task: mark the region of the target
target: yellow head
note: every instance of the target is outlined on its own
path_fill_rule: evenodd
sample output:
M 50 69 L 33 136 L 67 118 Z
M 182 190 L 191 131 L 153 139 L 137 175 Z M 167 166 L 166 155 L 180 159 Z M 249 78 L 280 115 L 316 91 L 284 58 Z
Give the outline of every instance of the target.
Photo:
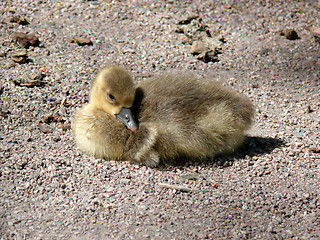
M 90 96 L 90 104 L 95 107 L 104 111 L 110 115 L 116 117 L 126 125 L 130 130 L 135 131 L 138 129 L 138 125 L 132 113 L 131 108 L 133 104 L 135 96 L 135 89 L 133 81 L 131 77 L 127 71 L 123 67 L 119 66 L 109 66 L 104 68 L 99 72 L 94 80 Z

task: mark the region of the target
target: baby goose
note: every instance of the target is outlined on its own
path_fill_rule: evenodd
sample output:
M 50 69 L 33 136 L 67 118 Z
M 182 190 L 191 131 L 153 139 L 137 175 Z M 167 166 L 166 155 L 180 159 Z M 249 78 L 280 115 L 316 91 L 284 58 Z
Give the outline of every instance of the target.
M 98 73 L 92 87 L 89 103 L 77 112 L 73 124 L 74 133 L 78 145 L 81 150 L 94 156 L 108 159 L 125 160 L 144 164 L 148 166 L 157 166 L 160 160 L 182 158 L 206 158 L 222 152 L 230 152 L 237 148 L 244 140 L 245 132 L 253 121 L 254 107 L 248 98 L 226 88 L 215 82 L 203 79 L 199 79 L 189 75 L 170 74 L 149 79 L 141 82 L 135 88 L 131 77 L 124 68 L 117 66 L 105 67 Z
M 93 155 L 98 158 L 105 158 L 119 160 L 123 159 L 124 155 L 126 142 L 132 132 L 137 131 L 138 125 L 132 113 L 131 108 L 133 104 L 135 96 L 135 88 L 131 76 L 126 72 L 124 68 L 116 66 L 103 68 L 97 75 L 93 83 L 88 104 L 83 107 L 82 109 L 78 110 L 73 121 L 72 126 L 75 138 L 78 145 L 79 149 L 86 153 Z

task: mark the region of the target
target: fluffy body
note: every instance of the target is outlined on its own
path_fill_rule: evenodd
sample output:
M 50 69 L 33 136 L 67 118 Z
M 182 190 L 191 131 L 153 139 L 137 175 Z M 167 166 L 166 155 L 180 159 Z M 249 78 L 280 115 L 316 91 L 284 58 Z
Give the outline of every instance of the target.
M 139 129 L 135 132 L 131 131 L 121 122 L 104 109 L 100 108 L 89 103 L 77 112 L 73 124 L 74 133 L 78 146 L 83 152 L 88 153 L 100 158 L 119 160 L 127 160 L 138 163 L 142 163 L 148 166 L 157 166 L 161 160 L 181 158 L 206 158 L 211 157 L 218 153 L 231 152 L 241 145 L 245 137 L 245 132 L 252 123 L 254 115 L 254 107 L 248 98 L 222 86 L 218 83 L 205 79 L 200 79 L 191 75 L 169 74 L 142 81 L 136 86 L 135 97 L 132 104 L 133 112 L 139 123 Z M 108 80 L 104 83 L 108 86 Z

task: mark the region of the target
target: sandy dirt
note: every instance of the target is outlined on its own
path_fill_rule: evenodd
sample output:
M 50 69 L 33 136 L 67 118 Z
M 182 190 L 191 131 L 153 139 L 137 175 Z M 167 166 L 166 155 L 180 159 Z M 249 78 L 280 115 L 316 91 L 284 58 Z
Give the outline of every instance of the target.
M 318 37 L 320 24 L 320 1 L 170 1 L 87 1 L 5 0 L 0 2 L 0 191 L 0 239 L 320 239 L 320 86 L 320 46 Z M 72 136 L 71 121 L 75 111 L 87 102 L 91 81 L 98 70 L 108 64 L 123 64 L 137 81 L 169 71 L 186 71 L 218 81 L 249 96 L 257 108 L 256 121 L 250 131 L 245 145 L 232 156 L 223 156 L 200 163 L 192 162 L 164 166 L 154 169 L 125 162 L 106 161 L 79 153 Z M 192 16 L 203 27 L 210 38 L 210 44 L 200 51 L 190 48 L 195 39 L 194 32 L 199 30 L 197 22 L 190 20 Z M 186 30 L 180 27 L 192 24 Z M 212 38 L 220 44 L 214 46 Z

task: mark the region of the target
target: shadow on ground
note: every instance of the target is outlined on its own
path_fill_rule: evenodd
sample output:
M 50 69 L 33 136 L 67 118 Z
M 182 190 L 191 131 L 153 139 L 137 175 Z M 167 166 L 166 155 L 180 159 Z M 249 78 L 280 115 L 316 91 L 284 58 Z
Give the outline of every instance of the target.
M 224 155 L 218 155 L 210 159 L 201 160 L 189 159 L 182 158 L 173 160 L 168 163 L 162 165 L 161 168 L 180 167 L 191 165 L 200 165 L 218 167 L 228 167 L 232 165 L 234 161 L 239 161 L 246 158 L 251 158 L 254 156 L 266 154 L 271 152 L 275 149 L 280 147 L 284 145 L 284 141 L 280 139 L 268 137 L 250 137 L 248 136 L 245 141 L 242 147 L 241 147 L 232 154 Z

